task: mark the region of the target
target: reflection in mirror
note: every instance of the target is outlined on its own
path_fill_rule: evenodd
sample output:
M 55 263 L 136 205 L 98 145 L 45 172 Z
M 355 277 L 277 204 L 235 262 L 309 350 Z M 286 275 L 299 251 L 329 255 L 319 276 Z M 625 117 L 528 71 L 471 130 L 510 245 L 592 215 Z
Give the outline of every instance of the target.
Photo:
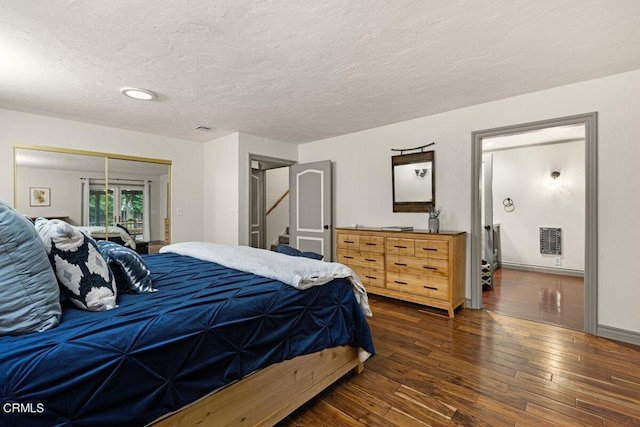
M 169 236 L 165 236 L 165 224 L 168 224 L 168 198 L 169 166 L 165 164 L 115 159 L 110 158 L 108 164 L 108 193 L 110 209 L 108 223 L 112 225 L 119 224 L 127 228 L 130 234 L 138 241 L 150 242 L 151 241 L 167 241 Z
M 131 247 L 144 254 L 151 245 L 156 249 L 170 242 L 170 161 L 130 158 L 124 159 L 114 158 L 107 154 L 55 149 L 48 150 L 37 147 L 15 147 L 15 185 L 14 204 L 19 211 L 32 218 L 42 217 L 60 219 L 79 227 L 96 239 L 109 239 Z M 34 190 L 43 191 L 46 198 L 45 202 L 33 201 Z
M 396 202 L 411 202 L 432 201 L 431 181 L 432 177 L 431 173 L 432 167 L 432 162 L 425 162 L 421 163 L 394 166 L 394 172 L 396 187 L 395 198 Z
M 68 153 L 16 148 L 15 155 L 16 168 L 15 199 L 16 210 L 32 218 L 40 217 L 61 219 L 73 225 L 90 225 L 83 222 L 82 185 L 81 178 L 100 179 L 104 180 L 105 172 L 105 159 L 100 157 Z M 46 189 L 49 196 L 47 206 L 37 205 L 31 197 L 33 190 L 39 188 Z M 91 225 L 105 225 L 104 214 L 97 216 L 94 209 Z M 105 188 L 103 180 L 101 191 L 103 196 Z
M 433 151 L 393 156 L 392 157 L 393 204 L 393 212 L 427 212 L 431 210 L 435 204 L 435 176 L 434 172 L 435 160 Z

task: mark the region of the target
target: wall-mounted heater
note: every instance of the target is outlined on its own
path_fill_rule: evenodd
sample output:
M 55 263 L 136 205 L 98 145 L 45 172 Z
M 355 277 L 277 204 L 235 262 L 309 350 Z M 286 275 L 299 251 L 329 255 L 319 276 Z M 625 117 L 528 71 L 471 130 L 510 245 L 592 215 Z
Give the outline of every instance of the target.
M 561 228 L 540 227 L 540 254 L 558 255 L 562 255 L 562 237 Z

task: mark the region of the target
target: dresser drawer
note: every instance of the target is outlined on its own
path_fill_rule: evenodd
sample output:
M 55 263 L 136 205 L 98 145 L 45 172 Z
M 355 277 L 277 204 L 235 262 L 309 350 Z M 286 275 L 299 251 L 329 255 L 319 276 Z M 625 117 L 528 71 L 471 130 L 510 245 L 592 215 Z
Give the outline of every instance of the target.
M 362 267 L 354 265 L 350 267 L 356 273 L 366 288 L 367 287 L 375 287 L 384 288 L 385 280 L 385 274 L 384 270 Z
M 449 275 L 448 260 L 433 259 L 427 258 L 410 257 L 391 255 L 387 255 L 386 262 L 387 271 L 401 273 L 439 277 L 446 279 Z
M 419 240 L 415 239 L 415 256 L 420 257 L 429 258 L 444 259 L 448 259 L 449 246 L 447 241 L 431 240 Z
M 388 271 L 386 285 L 387 289 L 446 301 L 449 297 L 449 291 L 448 280 L 439 278 L 426 276 L 419 276 L 411 274 L 404 274 Z
M 386 238 L 386 252 L 391 255 L 414 256 L 414 251 L 415 239 Z
M 360 251 L 374 252 L 379 253 L 385 253 L 385 238 L 380 236 L 368 236 L 364 235 L 360 236 L 359 243 L 359 247 Z
M 337 255 L 338 257 L 338 262 L 351 266 L 358 266 L 379 269 L 384 269 L 384 254 L 371 252 L 349 251 L 338 251 Z
M 341 233 L 337 233 L 337 248 L 341 249 L 360 250 L 360 236 L 356 235 L 350 235 Z

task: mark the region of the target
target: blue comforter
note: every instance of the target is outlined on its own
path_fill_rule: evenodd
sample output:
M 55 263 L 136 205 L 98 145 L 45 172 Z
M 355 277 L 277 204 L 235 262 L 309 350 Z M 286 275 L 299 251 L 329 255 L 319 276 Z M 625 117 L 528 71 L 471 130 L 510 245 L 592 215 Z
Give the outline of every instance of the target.
M 23 336 L 0 337 L 0 426 L 48 426 L 143 425 L 253 371 L 299 355 L 312 353 L 329 347 L 349 345 L 374 353 L 370 330 L 346 279 L 337 279 L 323 286 L 301 291 L 280 282 L 181 255 L 168 253 L 145 256 L 157 293 L 120 295 L 118 308 L 104 312 L 86 312 L 65 304 L 61 324 L 52 330 Z

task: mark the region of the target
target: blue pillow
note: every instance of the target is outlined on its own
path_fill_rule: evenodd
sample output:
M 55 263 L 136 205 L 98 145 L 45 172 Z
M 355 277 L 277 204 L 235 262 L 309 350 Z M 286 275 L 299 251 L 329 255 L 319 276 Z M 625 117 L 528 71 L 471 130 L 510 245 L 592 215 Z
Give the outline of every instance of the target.
M 137 252 L 131 249 L 110 241 L 97 241 L 98 248 L 104 257 L 108 262 L 115 276 L 117 285 L 120 292 L 132 291 L 136 293 L 154 292 L 158 289 L 153 288 L 150 276 L 150 272 L 144 261 Z
M 323 260 L 323 255 L 313 252 L 302 252 L 297 249 L 285 244 L 279 243 L 278 246 L 278 252 L 283 253 L 287 255 L 301 257 L 309 258 L 317 260 Z
M 102 311 L 116 308 L 117 289 L 113 275 L 106 261 L 98 249 L 95 240 L 63 221 L 59 220 L 47 220 L 43 218 L 37 218 L 35 226 L 45 246 L 62 291 L 77 307 L 90 311 Z
M 0 201 L 0 336 L 21 334 L 46 330 L 54 327 L 60 322 L 61 310 L 57 280 L 47 257 L 45 247 L 32 223 L 4 201 Z

